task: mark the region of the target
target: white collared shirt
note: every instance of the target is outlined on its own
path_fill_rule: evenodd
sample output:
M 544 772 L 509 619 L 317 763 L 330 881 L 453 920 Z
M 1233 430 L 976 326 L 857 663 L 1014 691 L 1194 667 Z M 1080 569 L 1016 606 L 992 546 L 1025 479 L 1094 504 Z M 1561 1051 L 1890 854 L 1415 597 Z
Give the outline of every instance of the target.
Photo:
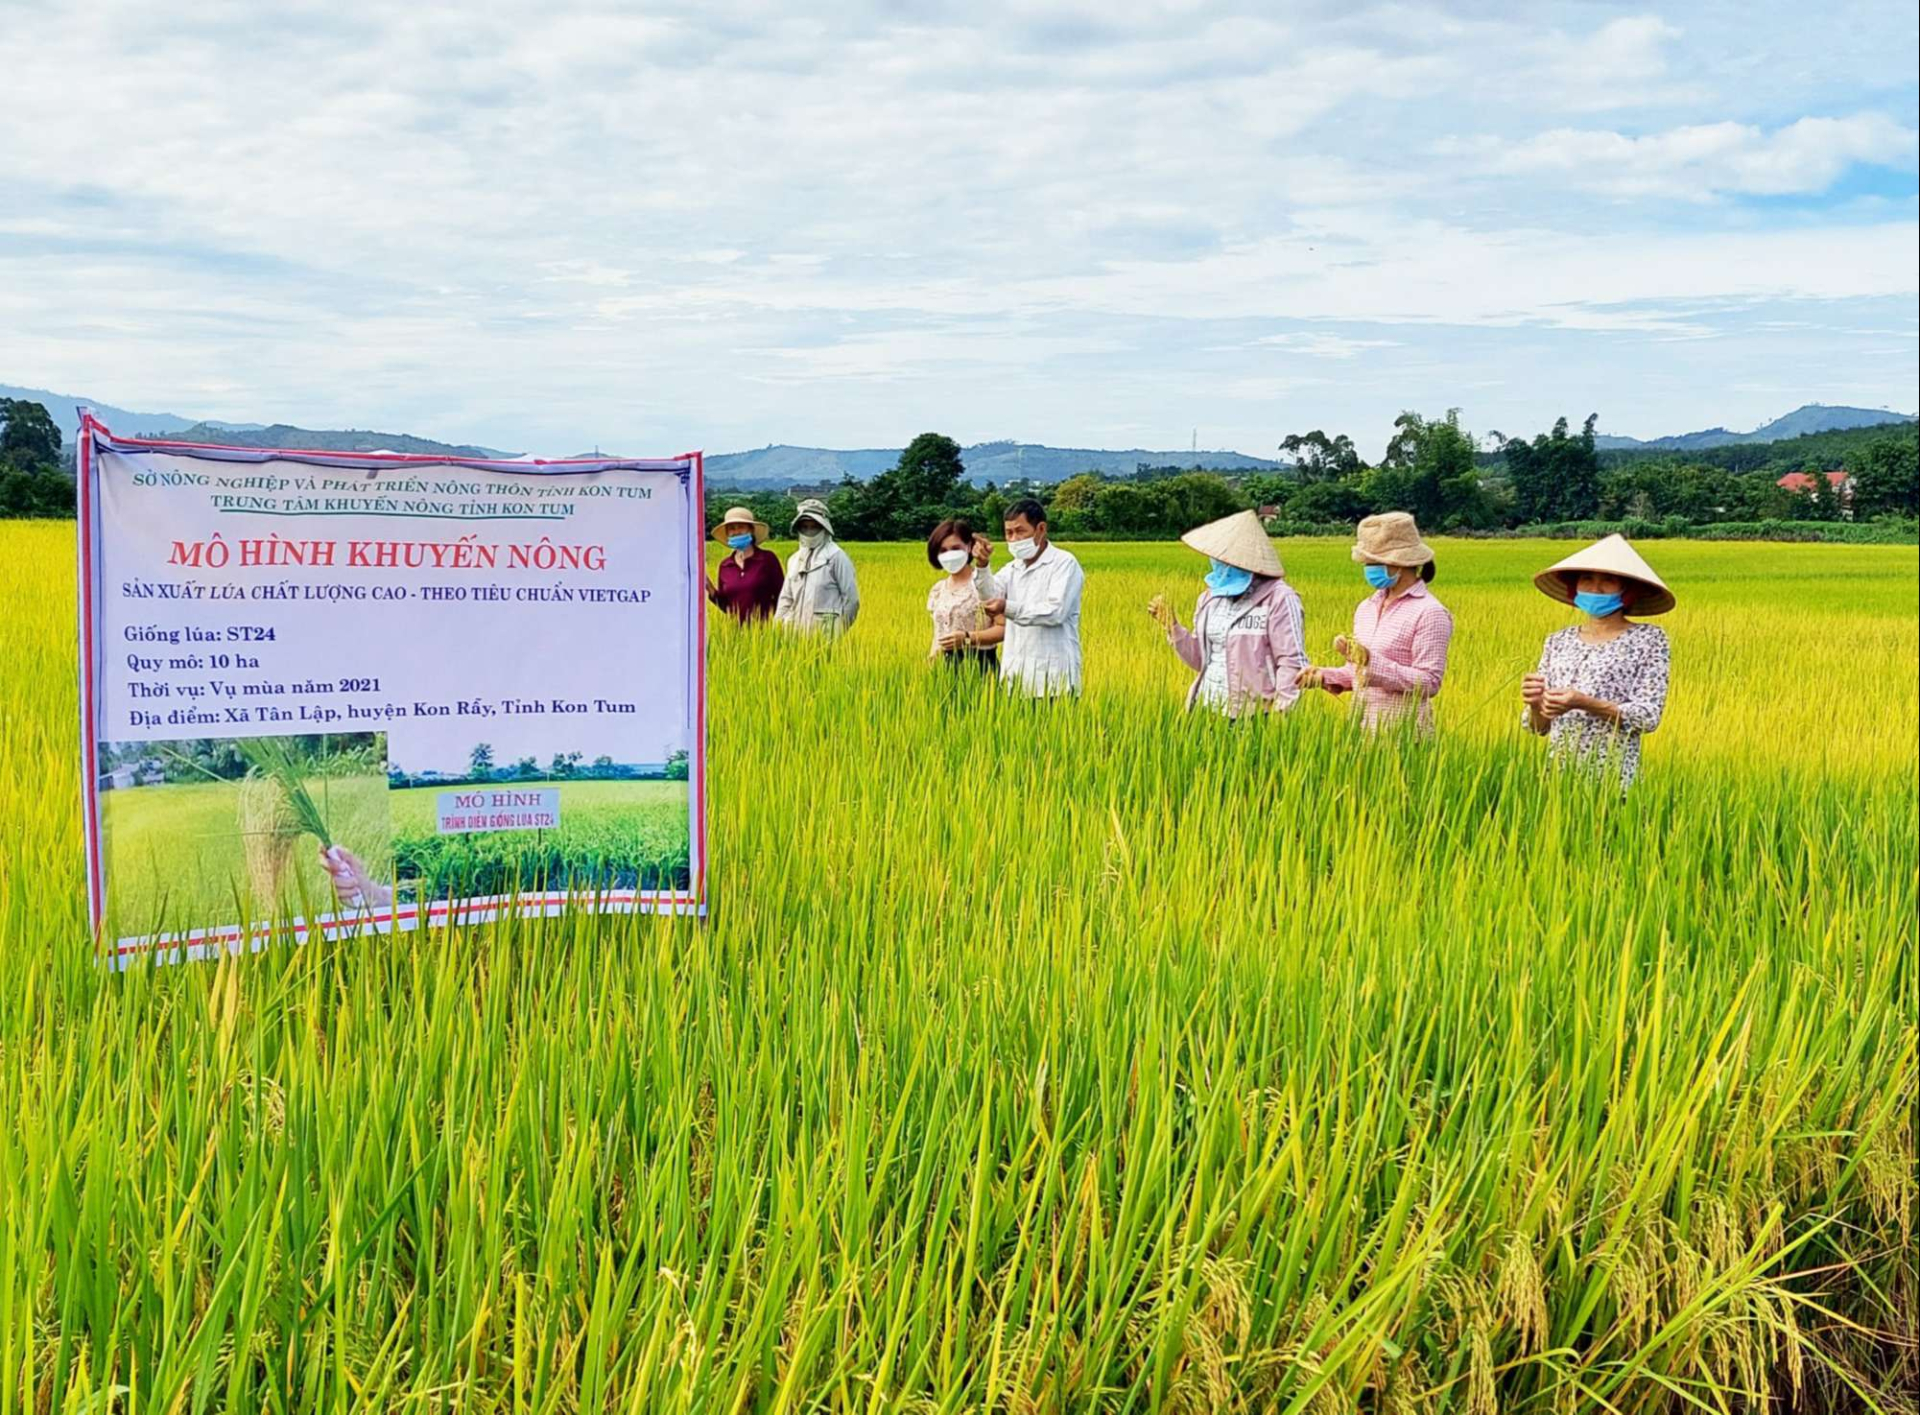
M 1079 631 L 1084 574 L 1078 561 L 1068 552 L 1051 543 L 1031 561 L 1015 561 L 997 574 L 1006 603 L 1006 628 L 1000 663 L 1001 680 L 1010 688 L 1038 698 L 1080 692 L 1082 659 Z

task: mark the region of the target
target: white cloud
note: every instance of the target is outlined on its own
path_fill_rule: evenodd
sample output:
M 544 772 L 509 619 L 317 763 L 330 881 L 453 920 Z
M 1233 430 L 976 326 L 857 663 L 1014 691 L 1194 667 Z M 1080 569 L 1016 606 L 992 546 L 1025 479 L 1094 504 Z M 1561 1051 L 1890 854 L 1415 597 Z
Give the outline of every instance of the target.
M 1912 170 L 1920 135 L 1882 113 L 1862 113 L 1844 118 L 1803 118 L 1769 133 L 1751 125 L 1728 122 L 1683 126 L 1638 137 L 1607 130 L 1553 129 L 1521 142 L 1454 145 L 1451 151 L 1481 156 L 1487 170 L 1503 173 L 1561 175 L 1619 195 L 1661 195 L 1700 199 L 1731 193 L 1773 196 L 1822 192 L 1832 185 L 1857 162 Z
M 1292 332 L 1259 337 L 1254 342 L 1255 346 L 1279 349 L 1312 358 L 1351 359 L 1368 350 L 1399 347 L 1400 340 L 1355 338 L 1316 332 Z
M 1658 336 L 1760 350 L 1771 336 L 1740 323 L 1752 303 L 1904 299 L 1913 294 L 1914 206 L 1777 218 L 1744 197 L 1824 191 L 1858 163 L 1912 170 L 1912 75 L 1891 86 L 1881 59 L 1913 26 L 1884 7 L 1844 15 L 1843 65 L 1802 72 L 1802 11 L 1785 5 L 1616 14 L 1551 3 L 1517 21 L 1481 4 L 1259 7 L 1216 0 L 1034 6 L 997 0 L 767 10 L 742 0 L 656 4 L 636 15 L 573 0 L 393 8 L 356 0 L 274 9 L 214 0 L 182 12 L 105 0 L 80 7 L 23 5 L 0 35 L 0 128 L 25 137 L 0 149 L 0 379 L 227 417 L 371 424 L 571 452 L 587 428 L 609 446 L 878 440 L 953 416 L 1060 442 L 1132 438 L 1169 408 L 1227 400 L 1259 451 L 1293 397 L 1340 398 L 1385 423 L 1420 383 L 1524 387 L 1546 379 L 1535 339 L 1578 342 Z M 1852 357 L 1840 342 L 1827 350 L 1831 377 L 1893 378 L 1913 363 Z M 1570 114 L 1632 107 L 1650 131 L 1566 125 Z M 1801 312 L 1816 329 L 1860 324 L 1818 309 Z M 1789 86 L 1796 106 L 1776 113 L 1754 106 Z M 1676 215 L 1672 196 L 1720 195 Z M 1686 385 L 1704 406 L 1719 392 L 1698 377 Z

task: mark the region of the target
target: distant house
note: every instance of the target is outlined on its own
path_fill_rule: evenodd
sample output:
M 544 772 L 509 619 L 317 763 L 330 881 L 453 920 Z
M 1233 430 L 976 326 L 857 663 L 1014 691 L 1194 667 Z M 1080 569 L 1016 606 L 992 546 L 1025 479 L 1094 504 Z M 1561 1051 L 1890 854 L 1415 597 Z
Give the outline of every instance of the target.
M 137 786 L 163 784 L 164 776 L 161 766 L 150 760 L 143 760 L 118 766 L 100 776 L 99 789 L 126 789 Z
M 1851 516 L 1851 503 L 1855 483 L 1851 475 L 1844 470 L 1831 470 L 1824 473 L 1839 502 L 1843 516 Z M 1798 471 L 1788 473 L 1777 479 L 1777 486 L 1794 494 L 1806 494 L 1813 491 L 1816 484 L 1812 474 Z
M 838 489 L 838 483 L 819 483 L 810 485 L 798 484 L 787 487 L 786 495 L 795 501 L 811 498 L 825 499 Z
M 1278 518 L 1281 508 L 1277 505 L 1263 505 L 1257 508 L 1257 515 L 1261 521 L 1268 522 Z

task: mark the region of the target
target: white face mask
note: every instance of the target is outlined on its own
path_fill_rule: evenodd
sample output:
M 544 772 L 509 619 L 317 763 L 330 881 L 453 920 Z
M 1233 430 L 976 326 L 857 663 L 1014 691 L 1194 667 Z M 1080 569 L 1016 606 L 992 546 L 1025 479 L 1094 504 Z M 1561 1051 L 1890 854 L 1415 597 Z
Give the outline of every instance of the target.
M 956 574 L 968 564 L 971 558 L 966 550 L 947 550 L 939 553 L 938 562 L 941 568 L 950 574 Z
M 1038 553 L 1038 546 L 1035 540 L 1031 538 L 1010 538 L 1007 542 L 1007 546 L 1011 554 L 1017 559 L 1023 562 L 1032 560 Z
M 824 531 L 813 530 L 800 532 L 798 538 L 800 545 L 810 550 L 819 547 L 827 538 Z

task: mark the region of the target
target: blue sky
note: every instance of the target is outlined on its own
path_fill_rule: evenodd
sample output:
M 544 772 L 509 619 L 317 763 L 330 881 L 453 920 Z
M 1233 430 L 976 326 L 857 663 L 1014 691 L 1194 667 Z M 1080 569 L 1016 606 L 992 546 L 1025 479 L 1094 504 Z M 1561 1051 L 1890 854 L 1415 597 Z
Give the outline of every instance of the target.
M 1888 4 L 1535 5 L 1469 4 L 838 4 L 494 5 L 9 3 L 0 35 L 0 246 L 0 378 L 144 409 L 312 426 L 370 426 L 541 452 L 735 450 L 771 442 L 892 447 L 923 430 L 1084 446 L 1217 446 L 1268 455 L 1286 432 L 1324 426 L 1377 451 L 1399 410 L 1459 408 L 1475 431 L 1526 432 L 1597 410 L 1603 430 L 1640 435 L 1759 423 L 1807 400 L 1915 408 L 1920 254 L 1913 7 Z

